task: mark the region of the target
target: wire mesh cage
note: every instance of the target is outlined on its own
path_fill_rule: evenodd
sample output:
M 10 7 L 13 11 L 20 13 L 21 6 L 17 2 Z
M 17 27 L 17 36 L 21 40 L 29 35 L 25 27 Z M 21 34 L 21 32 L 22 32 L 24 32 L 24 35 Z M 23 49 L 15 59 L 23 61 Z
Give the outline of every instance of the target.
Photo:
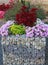
M 46 43 L 45 38 L 39 38 L 41 37 L 33 38 L 25 38 L 21 36 L 18 37 L 18 38 L 15 36 L 8 36 L 6 37 L 2 37 L 2 43 L 3 57 L 3 64 L 6 65 L 44 65 L 45 61 L 45 49 Z

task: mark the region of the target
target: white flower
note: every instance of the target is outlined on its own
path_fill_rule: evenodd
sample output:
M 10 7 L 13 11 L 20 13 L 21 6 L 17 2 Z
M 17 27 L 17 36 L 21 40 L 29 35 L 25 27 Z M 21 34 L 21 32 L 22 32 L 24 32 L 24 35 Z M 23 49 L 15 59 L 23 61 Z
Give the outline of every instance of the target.
M 37 18 L 37 22 L 36 20 L 37 24 L 44 24 L 43 20 L 42 22 L 41 19 Z

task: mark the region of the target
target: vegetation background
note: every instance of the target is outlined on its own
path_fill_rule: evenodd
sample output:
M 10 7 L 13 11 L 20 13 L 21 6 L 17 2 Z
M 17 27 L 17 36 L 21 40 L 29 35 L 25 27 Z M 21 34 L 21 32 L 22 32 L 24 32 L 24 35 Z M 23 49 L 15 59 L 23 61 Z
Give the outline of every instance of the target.
M 48 0 L 26 0 L 24 1 L 28 1 L 32 4 L 38 5 L 38 4 L 42 6 L 46 12 L 47 10 L 48 12 Z M 8 3 L 10 1 L 8 0 L 0 0 L 0 4 L 4 3 Z M 20 0 L 14 0 L 15 2 L 18 1 L 22 1 Z

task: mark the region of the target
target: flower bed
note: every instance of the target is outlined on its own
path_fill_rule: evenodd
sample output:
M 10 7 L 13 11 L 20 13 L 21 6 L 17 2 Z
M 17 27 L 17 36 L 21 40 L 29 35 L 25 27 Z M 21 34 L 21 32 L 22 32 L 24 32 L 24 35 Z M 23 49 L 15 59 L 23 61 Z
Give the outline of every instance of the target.
M 3 4 L 0 5 L 0 19 L 4 18 L 4 16 L 7 10 L 11 9 L 13 6 L 13 2 L 14 1 L 10 0 L 8 4 L 3 3 Z
M 45 40 L 47 36 L 48 38 L 48 25 L 43 22 L 42 19 L 44 19 L 44 15 L 42 9 L 36 8 L 37 7 L 32 7 L 29 2 L 26 4 L 25 1 L 22 1 L 22 3 L 18 3 L 18 5 L 14 5 L 14 8 L 13 8 L 9 10 L 5 13 L 5 19 L 8 21 L 3 25 L 2 25 L 0 29 L 0 33 L 2 37 L 1 44 L 2 42 L 3 57 L 3 61 L 4 65 L 44 65 L 45 59 L 45 51 L 46 41 Z

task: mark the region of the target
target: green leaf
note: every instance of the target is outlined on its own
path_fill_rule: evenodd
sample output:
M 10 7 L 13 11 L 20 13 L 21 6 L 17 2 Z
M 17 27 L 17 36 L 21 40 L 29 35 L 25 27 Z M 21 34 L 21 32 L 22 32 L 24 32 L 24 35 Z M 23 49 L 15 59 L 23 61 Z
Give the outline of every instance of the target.
M 9 30 L 9 33 L 14 35 L 19 34 L 25 34 L 25 27 L 21 25 L 14 24 L 10 26 L 8 30 Z

